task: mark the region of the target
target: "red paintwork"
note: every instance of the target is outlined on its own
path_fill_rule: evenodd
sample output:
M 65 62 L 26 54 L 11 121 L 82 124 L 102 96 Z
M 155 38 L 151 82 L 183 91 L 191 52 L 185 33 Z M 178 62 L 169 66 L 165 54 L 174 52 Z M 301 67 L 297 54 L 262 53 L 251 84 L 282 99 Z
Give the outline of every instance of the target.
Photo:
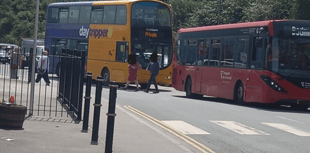
M 190 77 L 192 81 L 192 91 L 193 93 L 217 97 L 228 99 L 233 99 L 235 85 L 239 80 L 243 83 L 244 91 L 244 101 L 247 102 L 274 103 L 281 100 L 310 100 L 310 89 L 304 89 L 300 88 L 289 82 L 283 79 L 284 80 L 279 79 L 282 78 L 276 74 L 266 70 L 238 69 L 214 67 L 194 66 L 187 66 L 179 65 L 174 55 L 173 60 L 173 75 L 172 86 L 177 90 L 181 91 L 185 91 L 185 85 L 187 77 Z M 218 30 L 229 29 L 244 28 L 264 26 L 268 26 L 269 30 L 270 36 L 274 36 L 273 22 L 289 21 L 287 20 L 268 20 L 270 21 L 265 21 L 242 23 L 201 27 L 181 29 L 177 33 L 182 33 L 199 31 Z M 264 82 L 260 77 L 261 75 L 265 75 L 271 78 L 287 91 L 287 93 L 275 91 Z M 231 76 L 231 80 L 221 78 L 221 71 L 229 73 L 228 78 Z
M 178 30 L 178 33 L 194 32 L 199 31 L 207 31 L 216 30 L 233 29 L 244 28 L 257 27 L 268 26 L 270 34 L 270 36 L 273 36 L 274 34 L 273 26 L 273 22 L 278 22 L 287 21 L 289 20 L 269 20 L 265 21 L 249 22 L 244 23 L 240 23 L 228 24 L 223 25 L 205 26 L 201 27 L 187 28 L 180 28 L 182 29 Z
M 238 80 L 242 81 L 244 88 L 244 101 L 247 102 L 274 103 L 280 100 L 296 100 L 301 99 L 306 100 L 310 100 L 309 93 L 310 93 L 310 89 L 302 89 L 285 80 L 278 81 L 281 77 L 269 71 L 238 69 L 211 67 L 186 66 L 182 66 L 177 64 L 177 62 L 174 62 L 174 67 L 175 79 L 175 84 L 171 84 L 175 89 L 181 91 L 185 91 L 185 84 L 187 76 L 191 77 L 192 83 L 192 93 L 200 94 L 217 97 L 228 99 L 233 99 L 234 88 Z M 260 75 L 265 75 L 270 77 L 289 93 L 278 92 L 269 87 L 261 78 L 260 80 Z M 230 72 L 232 79 L 230 80 L 221 79 L 220 71 Z M 200 75 L 201 73 L 201 77 L 198 81 L 196 78 L 196 75 Z M 200 83 L 200 89 L 195 87 Z M 197 68 L 199 70 L 197 73 Z M 181 74 L 179 73 L 181 70 Z

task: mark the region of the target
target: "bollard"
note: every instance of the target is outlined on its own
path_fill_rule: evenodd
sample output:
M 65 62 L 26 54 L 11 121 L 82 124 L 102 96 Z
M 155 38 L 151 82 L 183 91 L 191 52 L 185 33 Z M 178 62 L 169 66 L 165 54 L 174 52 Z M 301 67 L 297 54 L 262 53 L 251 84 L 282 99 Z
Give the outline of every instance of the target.
M 102 76 L 98 76 L 96 80 L 96 91 L 95 100 L 94 109 L 93 126 L 92 135 L 91 144 L 96 145 L 98 144 L 98 138 L 99 126 L 100 112 L 101 102 L 102 86 L 103 81 Z
M 91 97 L 90 96 L 91 90 L 92 78 L 92 74 L 91 72 L 87 72 L 86 77 L 86 91 L 84 99 L 85 98 L 84 108 L 83 123 L 82 132 L 83 132 L 87 133 L 88 131 L 89 114 L 90 105 L 90 101 Z
M 116 103 L 117 91 L 116 93 L 118 86 L 115 82 L 111 82 L 110 87 L 109 102 L 108 113 L 106 114 L 108 117 L 107 121 L 107 125 L 106 138 L 105 153 L 112 153 L 113 138 L 114 128 L 114 123 L 116 114 L 115 113 L 115 109 Z

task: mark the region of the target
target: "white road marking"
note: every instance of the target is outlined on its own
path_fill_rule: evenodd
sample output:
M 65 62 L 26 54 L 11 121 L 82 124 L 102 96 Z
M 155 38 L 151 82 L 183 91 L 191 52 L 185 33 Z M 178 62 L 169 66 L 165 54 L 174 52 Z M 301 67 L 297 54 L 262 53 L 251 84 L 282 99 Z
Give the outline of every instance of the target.
M 310 133 L 305 132 L 295 128 L 288 125 L 277 123 L 263 123 L 262 121 L 262 124 L 276 128 L 287 132 L 291 133 L 295 135 L 302 136 L 310 136 Z
M 233 131 L 239 134 L 244 135 L 269 135 L 269 134 L 264 132 L 248 126 L 242 124 L 234 121 L 211 121 L 211 122 L 228 129 Z
M 303 124 L 305 124 L 305 123 L 291 119 L 285 118 L 286 117 L 276 116 L 279 118 L 285 119 L 291 121 Z
M 183 121 L 174 120 L 172 121 L 161 121 L 173 128 L 180 131 L 181 133 L 189 135 L 190 134 L 211 134 L 201 129 L 194 126 Z

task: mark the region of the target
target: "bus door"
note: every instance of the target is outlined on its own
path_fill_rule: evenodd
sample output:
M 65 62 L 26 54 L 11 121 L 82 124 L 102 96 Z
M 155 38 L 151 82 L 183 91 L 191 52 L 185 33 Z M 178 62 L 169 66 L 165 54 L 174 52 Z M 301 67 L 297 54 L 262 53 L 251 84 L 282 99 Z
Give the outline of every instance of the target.
M 195 77 L 195 90 L 196 92 L 200 92 L 201 90 L 201 86 L 202 78 L 201 80 L 202 74 L 202 69 L 204 58 L 204 49 L 205 43 L 204 39 L 199 39 L 197 43 L 198 47 L 197 48 L 197 63 Z
M 217 96 L 219 88 L 220 86 L 221 88 L 221 70 L 219 67 L 220 59 L 220 55 L 222 48 L 222 39 L 220 38 L 211 38 L 210 47 L 209 63 L 209 67 L 207 72 L 204 72 L 205 76 L 207 76 L 203 78 L 208 82 L 208 87 L 207 91 L 208 95 L 213 96 Z
M 263 50 L 264 37 L 254 37 L 252 41 L 254 43 L 250 46 L 252 46 L 252 49 L 248 49 L 253 52 L 251 52 L 250 68 L 247 76 L 247 83 L 246 81 L 247 86 L 246 93 L 246 97 L 245 97 L 247 102 L 259 102 L 261 101 L 260 97 L 261 91 L 260 83 L 261 84 L 260 76 L 262 73 L 264 55 Z

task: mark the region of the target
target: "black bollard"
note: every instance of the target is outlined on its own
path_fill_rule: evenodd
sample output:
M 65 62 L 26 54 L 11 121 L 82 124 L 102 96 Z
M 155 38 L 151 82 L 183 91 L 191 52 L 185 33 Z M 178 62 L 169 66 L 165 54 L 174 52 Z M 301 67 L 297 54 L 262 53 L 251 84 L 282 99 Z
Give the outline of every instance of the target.
M 92 137 L 91 144 L 96 145 L 98 144 L 98 139 L 99 125 L 100 113 L 100 109 L 102 105 L 101 104 L 102 85 L 103 81 L 102 76 L 98 76 L 96 80 L 96 93 L 95 98 L 94 111 L 93 124 Z
M 91 72 L 87 72 L 86 77 L 86 91 L 84 99 L 85 98 L 84 108 L 83 123 L 82 132 L 88 133 L 86 132 L 88 132 L 88 128 L 89 116 L 90 103 L 91 95 L 90 97 L 91 90 L 92 78 L 92 74 Z
M 116 93 L 118 86 L 115 82 L 111 82 L 110 86 L 109 103 L 108 111 L 107 115 L 108 117 L 107 121 L 107 125 L 106 138 L 105 153 L 112 153 L 113 138 L 114 128 L 114 123 L 116 114 L 115 113 L 116 100 L 117 92 Z

